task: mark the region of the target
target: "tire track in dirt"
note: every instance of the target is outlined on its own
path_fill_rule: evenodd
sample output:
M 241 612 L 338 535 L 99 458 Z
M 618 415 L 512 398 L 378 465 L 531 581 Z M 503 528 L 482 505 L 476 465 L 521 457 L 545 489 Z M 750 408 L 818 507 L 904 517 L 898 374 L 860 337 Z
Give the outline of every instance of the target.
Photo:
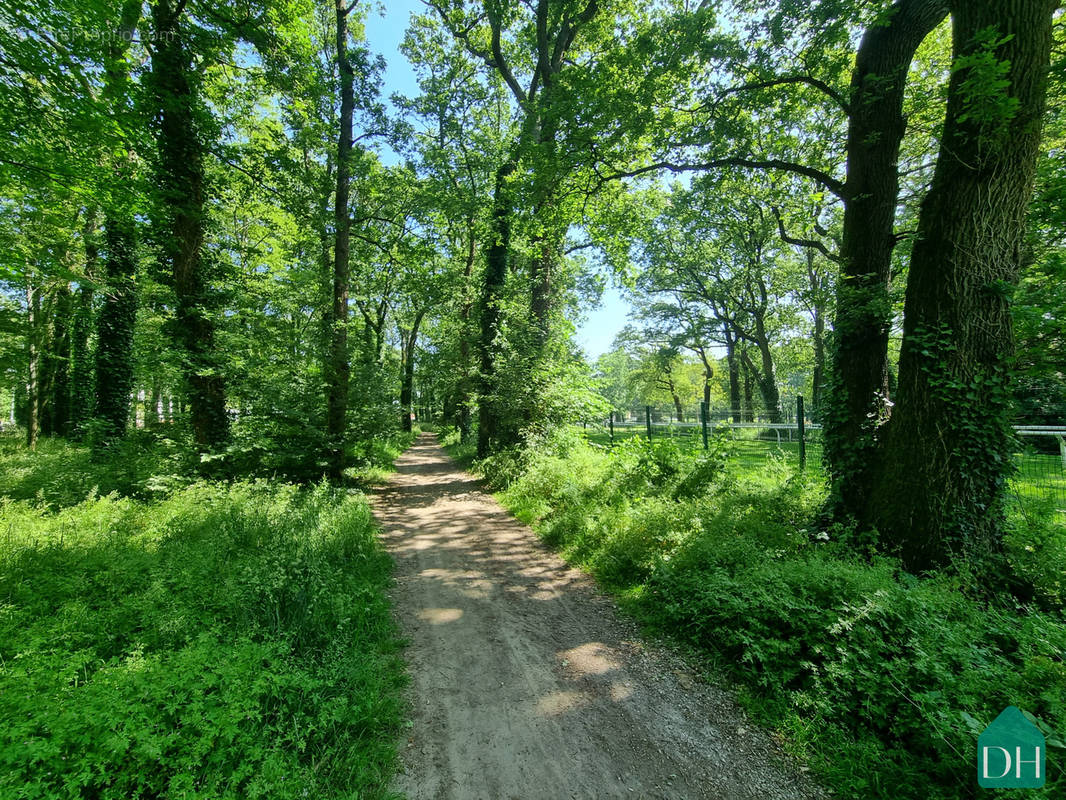
M 431 434 L 424 434 L 399 460 L 391 483 L 375 495 L 374 506 L 385 544 L 395 560 L 394 612 L 406 636 L 412 726 L 401 745 L 402 769 L 394 788 L 413 800 L 444 798 L 490 800 L 562 800 L 566 798 L 644 798 L 800 800 L 826 797 L 795 767 L 784 762 L 764 733 L 750 725 L 727 692 L 692 680 L 676 656 L 640 642 L 636 630 L 582 572 L 569 567 L 453 463 Z

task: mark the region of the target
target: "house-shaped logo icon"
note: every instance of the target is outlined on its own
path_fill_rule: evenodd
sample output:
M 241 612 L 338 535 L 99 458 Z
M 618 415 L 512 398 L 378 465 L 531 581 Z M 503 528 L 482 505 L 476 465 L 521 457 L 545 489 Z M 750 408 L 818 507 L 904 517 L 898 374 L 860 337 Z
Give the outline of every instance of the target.
M 1044 785 L 1046 777 L 1046 747 L 1045 738 L 1041 731 L 1024 716 L 1020 709 L 1014 706 L 1009 706 L 979 735 L 977 761 L 979 786 L 985 788 L 1038 788 Z

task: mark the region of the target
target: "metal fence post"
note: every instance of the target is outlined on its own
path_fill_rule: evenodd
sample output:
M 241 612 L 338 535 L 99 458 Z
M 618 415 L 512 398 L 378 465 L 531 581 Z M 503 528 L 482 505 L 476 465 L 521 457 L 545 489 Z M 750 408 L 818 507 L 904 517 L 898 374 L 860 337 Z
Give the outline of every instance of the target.
M 651 412 L 651 406 L 647 404 L 645 408 L 646 412 L 646 423 L 647 435 L 650 442 L 652 435 Z
M 797 422 L 799 446 L 799 451 L 800 471 L 804 471 L 806 466 L 806 449 L 805 436 L 804 405 L 802 395 L 797 395 Z
M 701 401 L 700 406 L 700 417 L 702 432 L 703 447 L 705 450 L 709 448 L 708 437 L 708 405 L 706 401 Z
M 613 448 L 614 440 L 614 421 L 615 413 L 613 409 L 610 413 L 609 422 L 610 444 Z

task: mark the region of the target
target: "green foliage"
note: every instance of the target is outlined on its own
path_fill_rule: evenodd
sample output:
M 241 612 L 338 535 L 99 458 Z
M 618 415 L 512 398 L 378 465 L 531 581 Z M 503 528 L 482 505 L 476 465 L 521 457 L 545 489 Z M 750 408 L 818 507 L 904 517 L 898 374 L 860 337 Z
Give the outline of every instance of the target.
M 1011 95 L 1010 61 L 997 57 L 996 51 L 1012 39 L 1013 35 L 1001 36 L 995 28 L 986 28 L 977 32 L 972 42 L 966 43 L 966 51 L 955 59 L 952 70 L 960 74 L 958 89 L 962 110 L 957 119 L 961 123 L 967 123 L 973 127 L 984 144 L 993 146 L 1010 133 L 1010 121 L 1018 114 L 1020 104 L 1018 98 Z
M 66 796 L 227 798 L 380 797 L 386 795 L 401 709 L 398 691 L 402 678 L 385 597 L 390 562 L 375 541 L 366 500 L 322 486 L 306 491 L 269 483 L 242 483 L 226 487 L 197 484 L 154 504 L 112 496 L 87 500 L 53 515 L 18 501 L 0 505 L 0 744 L 0 796 L 25 798 Z
M 976 734 L 1008 704 L 1020 705 L 1060 735 L 1066 727 L 1066 618 L 1054 600 L 1061 597 L 1062 552 L 1056 530 L 1017 528 L 1007 545 L 1012 560 L 1050 600 L 1045 611 L 969 598 L 963 578 L 938 575 L 920 581 L 902 572 L 894 559 L 857 557 L 854 533 L 838 528 L 814 534 L 813 521 L 825 497 L 822 483 L 772 468 L 751 473 L 730 462 L 723 442 L 703 456 L 669 442 L 627 441 L 609 450 L 585 443 L 579 432 L 566 432 L 509 458 L 505 502 L 569 559 L 588 568 L 605 587 L 621 593 L 644 622 L 691 645 L 708 666 L 740 683 L 748 707 L 787 737 L 789 750 L 808 761 L 823 782 L 844 798 L 959 798 L 972 796 Z M 1046 788 L 1032 797 L 1056 797 L 1066 784 L 1062 768 L 1054 768 Z M 492 480 L 497 461 L 481 462 Z

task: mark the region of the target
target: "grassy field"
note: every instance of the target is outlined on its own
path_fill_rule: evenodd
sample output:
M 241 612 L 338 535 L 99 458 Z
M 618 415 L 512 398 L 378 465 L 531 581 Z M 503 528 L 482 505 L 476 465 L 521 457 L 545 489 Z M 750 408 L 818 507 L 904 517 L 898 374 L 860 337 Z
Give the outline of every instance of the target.
M 585 568 L 652 632 L 677 641 L 715 682 L 734 682 L 744 705 L 838 797 L 904 800 L 960 800 L 977 795 L 973 764 L 977 734 L 1009 703 L 1034 713 L 1052 740 L 1066 732 L 1066 620 L 1062 580 L 1066 570 L 1066 537 L 1060 527 L 1041 522 L 1013 527 L 1006 546 L 1014 568 L 1034 584 L 1040 601 L 1024 607 L 1011 597 L 985 598 L 961 575 L 908 576 L 893 560 L 872 554 L 860 535 L 841 527 L 822 532 L 812 523 L 826 491 L 818 475 L 799 475 L 787 457 L 764 458 L 755 466 L 738 463 L 730 445 L 716 442 L 707 454 L 683 441 L 633 436 L 610 449 L 589 442 L 579 429 L 559 432 L 526 451 L 511 451 L 473 465 L 487 476 L 506 505 L 570 561 Z M 1066 750 L 1053 750 L 1048 760 L 1048 785 L 1025 796 L 1050 800 L 1066 793 Z M 457 448 L 451 436 L 452 451 L 469 458 L 469 447 Z
M 37 457 L 9 438 L 0 440 L 0 683 L 0 798 L 386 798 L 402 716 L 402 665 L 385 595 L 391 564 L 378 545 L 367 503 L 361 493 L 321 486 L 302 488 L 271 482 L 192 484 L 167 472 L 167 458 L 141 442 L 129 458 L 93 463 L 83 448 L 49 441 Z
M 1066 527 L 1066 467 L 1058 454 L 1036 453 L 1031 449 L 1016 454 L 1017 471 L 1010 483 L 1009 498 L 1012 513 L 1021 517 L 1039 517 Z M 797 470 L 800 462 L 799 443 L 790 439 L 790 431 L 780 430 L 780 440 L 772 430 L 740 429 L 728 432 L 730 443 L 730 463 L 740 468 L 757 468 L 769 461 L 783 463 Z M 653 440 L 667 440 L 692 450 L 702 450 L 702 436 L 699 426 L 673 426 L 653 424 Z M 806 473 L 815 478 L 822 478 L 820 431 L 810 431 L 806 449 Z M 641 425 L 615 426 L 613 440 L 616 444 L 634 438 L 647 438 L 646 426 Z M 581 429 L 589 442 L 605 447 L 611 445 L 612 437 L 607 428 L 597 425 Z

